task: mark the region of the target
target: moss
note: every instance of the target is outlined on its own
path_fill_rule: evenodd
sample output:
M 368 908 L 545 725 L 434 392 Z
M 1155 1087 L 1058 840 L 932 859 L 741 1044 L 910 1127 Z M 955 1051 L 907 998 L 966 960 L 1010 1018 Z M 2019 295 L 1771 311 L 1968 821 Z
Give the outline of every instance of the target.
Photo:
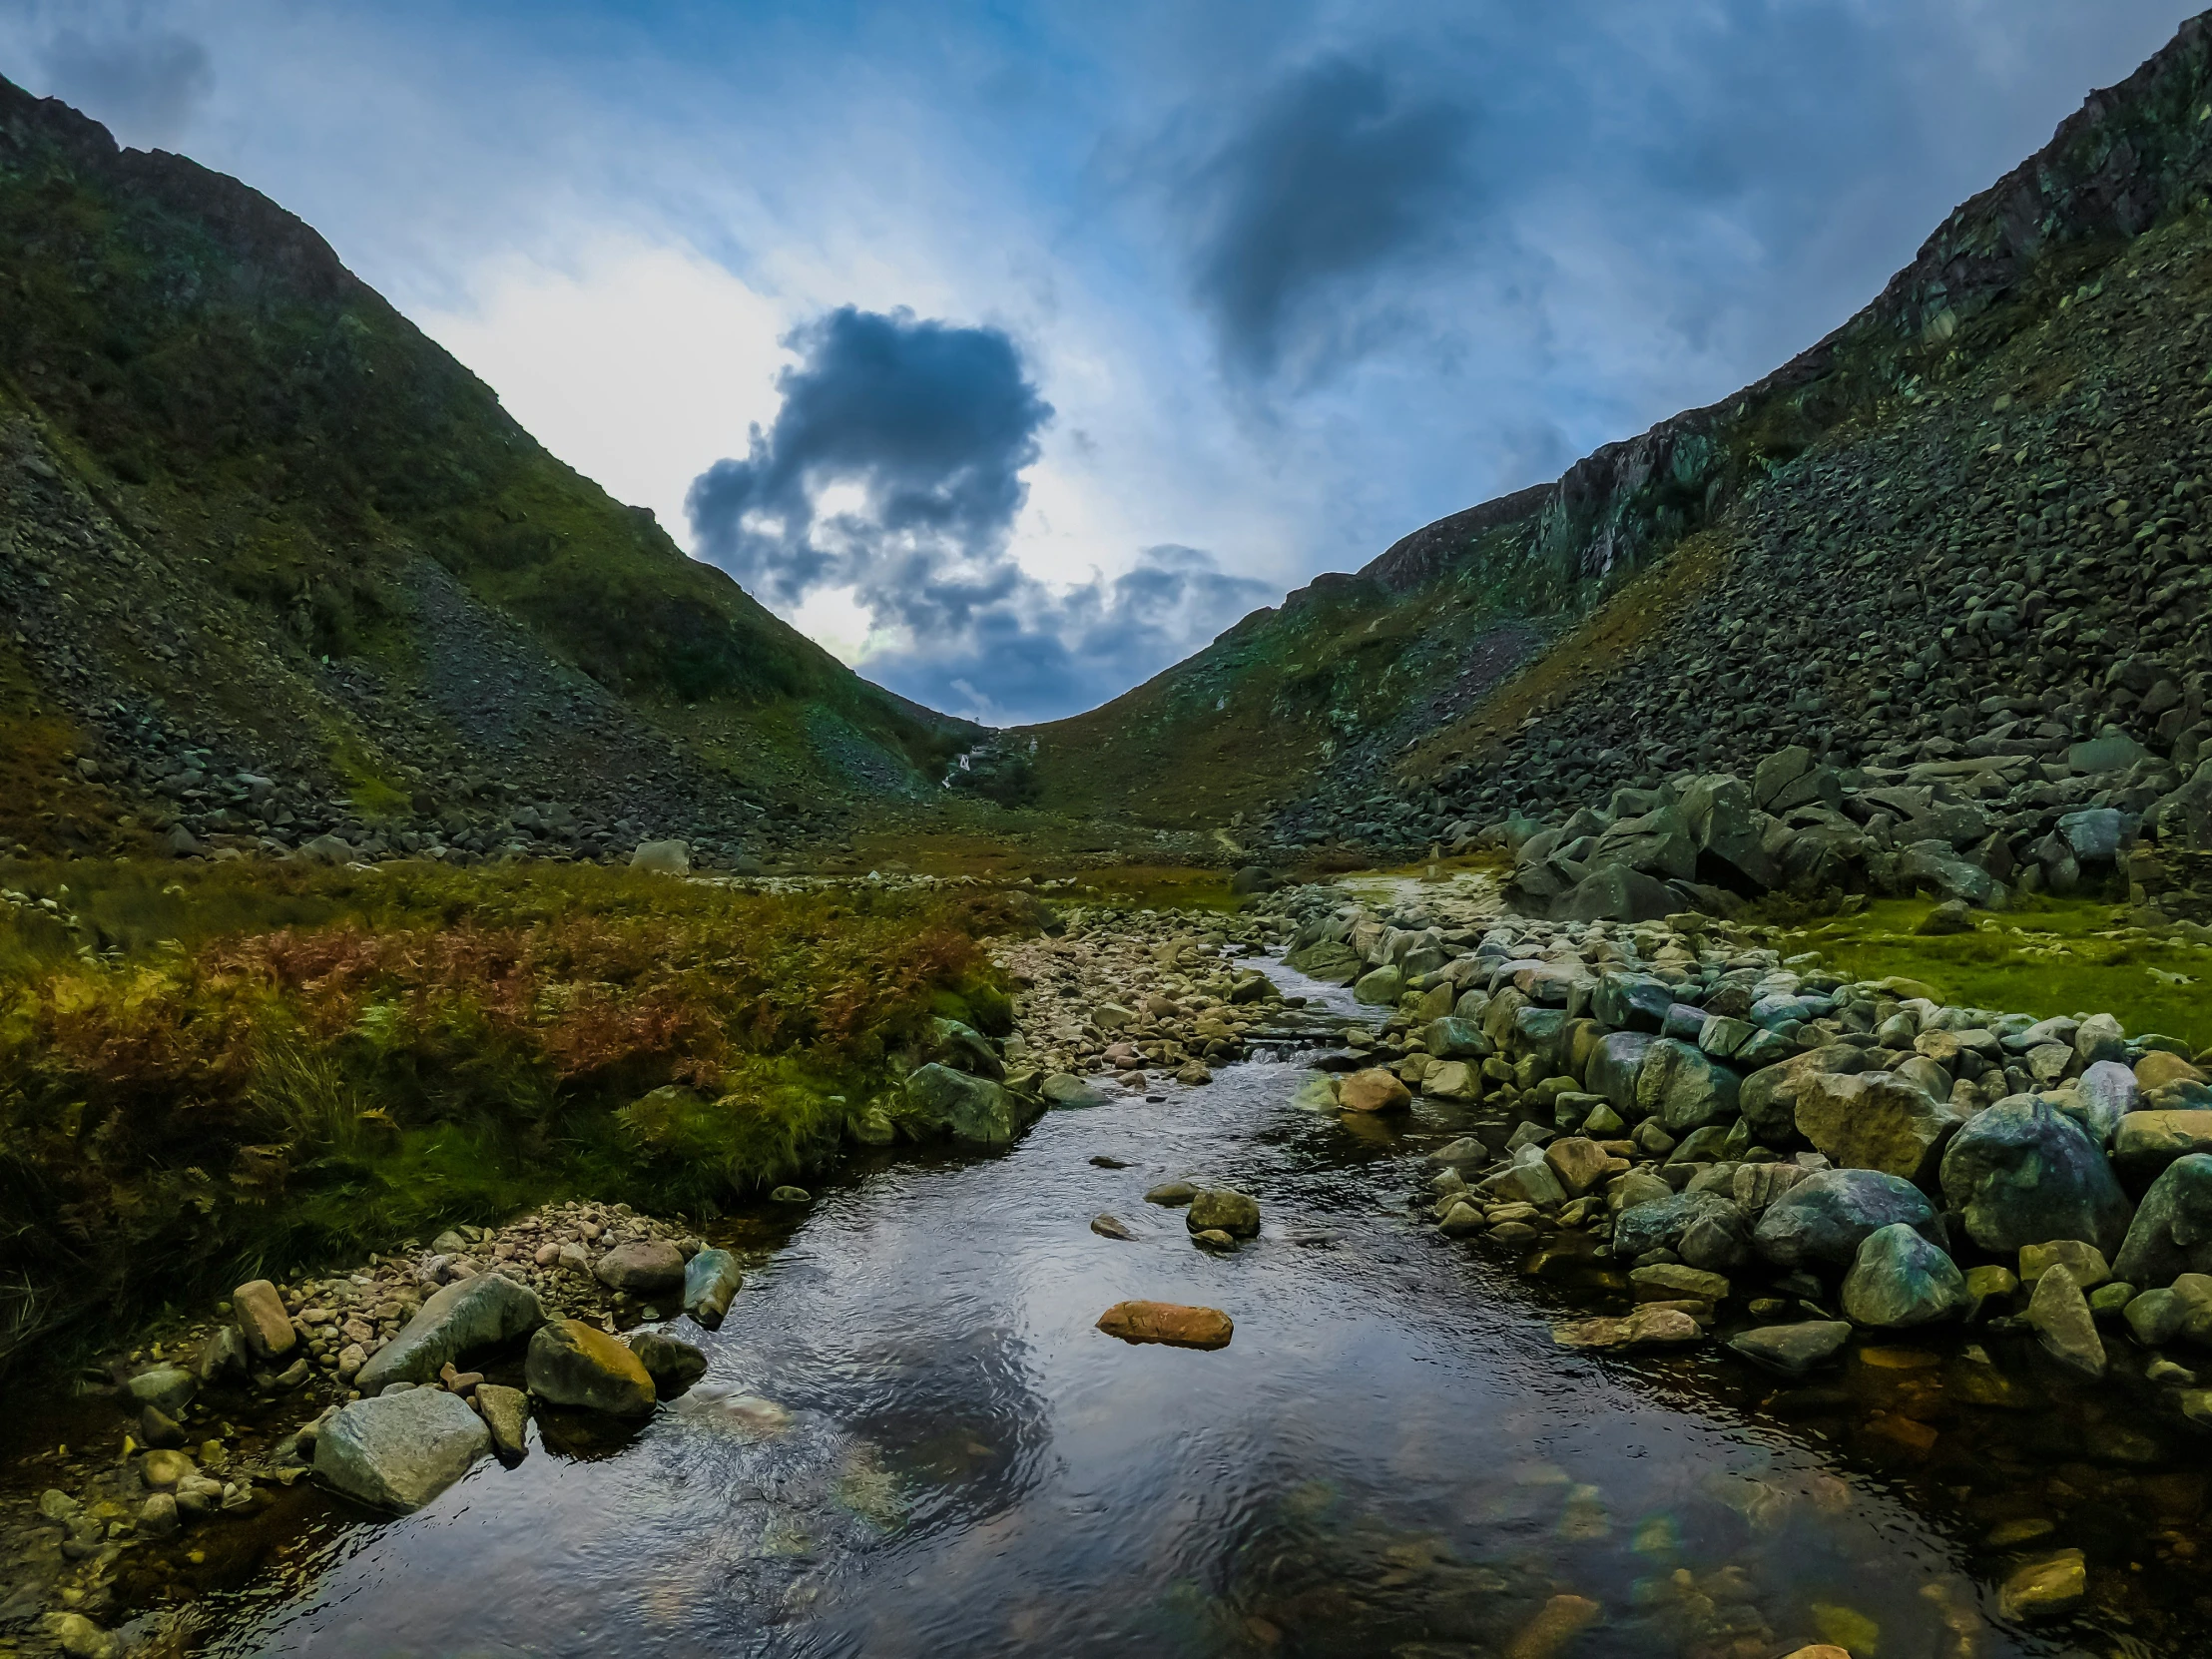
M 1948 1003 L 2049 1017 L 2109 1011 L 2132 1033 L 2164 1032 L 2201 1048 L 2212 1047 L 2212 948 L 2128 926 L 2124 911 L 2096 898 L 2029 898 L 2006 911 L 1982 914 L 1965 933 L 1925 935 L 1915 931 L 1936 906 L 1925 899 L 1884 899 L 1869 904 L 1863 911 L 1783 933 L 1785 951 L 1818 949 L 1836 970 L 1856 978 L 1908 977 L 1934 986 Z
M 844 1104 L 887 1088 L 946 996 L 984 1025 L 1002 1025 L 1006 1001 L 976 937 L 1013 914 L 986 894 L 766 894 L 582 865 L 455 870 L 428 862 L 360 870 L 237 864 L 175 869 L 74 862 L 6 867 L 0 885 L 53 901 L 57 912 L 0 906 L 0 1211 L 10 1218 L 0 1257 L 0 1361 L 34 1335 L 102 1305 L 124 1318 L 158 1299 L 225 1288 L 242 1276 L 383 1247 L 451 1220 L 486 1220 L 541 1198 L 581 1191 L 700 1214 L 817 1162 L 836 1149 Z

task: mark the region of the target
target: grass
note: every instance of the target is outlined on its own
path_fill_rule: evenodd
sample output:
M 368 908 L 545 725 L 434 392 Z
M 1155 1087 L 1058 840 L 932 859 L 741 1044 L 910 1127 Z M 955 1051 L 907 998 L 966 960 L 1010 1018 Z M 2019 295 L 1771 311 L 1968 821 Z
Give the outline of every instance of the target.
M 1930 984 L 1948 1003 L 2049 1017 L 2109 1011 L 2133 1034 L 2164 1033 L 2201 1050 L 2212 1046 L 2212 948 L 2132 928 L 2109 899 L 2038 897 L 2018 900 L 2010 910 L 1977 916 L 1972 931 L 1927 936 L 1914 931 L 1935 906 L 1921 898 L 1876 899 L 1858 913 L 1786 930 L 1784 951 L 1820 950 L 1836 971 L 1858 978 L 1907 977 Z
M 781 896 L 571 864 L 457 871 L 429 862 L 363 871 L 242 864 L 165 867 L 84 861 L 0 865 L 0 885 L 54 905 L 0 907 L 0 1366 L 41 1334 L 100 1316 L 126 1318 L 257 1275 L 360 1255 L 458 1220 L 487 1221 L 576 1191 L 699 1215 L 818 1163 L 836 1149 L 848 1114 L 890 1089 L 939 1014 L 1004 1031 L 1011 1013 L 977 939 L 1010 913 L 995 897 L 855 891 Z

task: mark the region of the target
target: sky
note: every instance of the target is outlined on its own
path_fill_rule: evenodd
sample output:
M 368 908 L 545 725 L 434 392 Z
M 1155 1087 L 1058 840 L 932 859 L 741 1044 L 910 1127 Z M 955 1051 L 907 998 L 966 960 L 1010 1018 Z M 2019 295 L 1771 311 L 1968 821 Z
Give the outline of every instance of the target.
M 1755 380 L 1867 302 L 1950 209 L 2038 147 L 2091 89 L 2123 78 L 2192 11 L 2170 0 L 1134 0 L 754 4 L 379 0 L 0 0 L 0 75 L 83 108 L 131 145 L 175 150 L 248 182 L 314 225 L 349 267 L 487 381 L 536 437 L 872 679 L 936 708 L 1001 726 L 1057 718 L 1109 700 L 1322 571 L 1354 569 L 1427 521 L 1560 472 L 1583 453 Z

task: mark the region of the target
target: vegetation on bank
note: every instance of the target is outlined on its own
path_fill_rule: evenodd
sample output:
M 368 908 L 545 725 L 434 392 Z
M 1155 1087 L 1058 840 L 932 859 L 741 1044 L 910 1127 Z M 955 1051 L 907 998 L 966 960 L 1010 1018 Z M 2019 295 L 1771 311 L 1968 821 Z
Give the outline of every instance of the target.
M 770 894 L 574 864 L 457 870 L 425 861 L 353 870 L 238 863 L 184 867 L 81 862 L 1 867 L 0 975 L 0 1362 L 94 1310 L 121 1320 L 284 1266 L 358 1254 L 575 1191 L 693 1214 L 801 1170 L 836 1147 L 848 1115 L 894 1082 L 896 1062 L 942 1014 L 1001 1029 L 1010 1013 L 977 937 L 1008 920 L 999 900 L 921 889 Z
M 1876 899 L 1853 911 L 1790 930 L 1783 943 L 1784 950 L 1818 949 L 1835 971 L 1857 978 L 1907 977 L 1932 985 L 1946 1003 L 2054 1016 L 2109 1011 L 2132 1033 L 2160 1033 L 2183 1039 L 2199 1050 L 2212 1047 L 2212 947 L 2131 926 L 2125 908 L 2104 897 L 2021 896 L 2005 911 L 1976 913 L 1965 932 L 1921 933 L 1936 904 L 1925 898 Z

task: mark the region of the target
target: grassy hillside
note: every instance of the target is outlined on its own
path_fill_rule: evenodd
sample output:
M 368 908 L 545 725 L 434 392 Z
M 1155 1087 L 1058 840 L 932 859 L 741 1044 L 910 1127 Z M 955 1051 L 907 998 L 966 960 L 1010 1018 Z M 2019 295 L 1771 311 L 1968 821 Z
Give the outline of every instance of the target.
M 199 731 L 214 724 L 314 726 L 329 783 L 365 770 L 408 797 L 407 766 L 440 777 L 512 773 L 453 705 L 498 709 L 514 667 L 484 660 L 483 635 L 526 657 L 524 678 L 611 698 L 626 722 L 609 754 L 641 756 L 702 790 L 733 774 L 768 798 L 902 789 L 936 775 L 966 730 L 866 684 L 761 607 L 724 574 L 687 559 L 647 512 L 620 504 L 549 455 L 502 410 L 492 392 L 347 272 L 315 233 L 245 186 L 175 156 L 120 151 L 96 123 L 0 81 L 0 472 L 16 467 L 9 558 L 71 588 L 108 566 L 144 561 L 189 670 L 166 678 L 157 662 L 68 628 L 19 629 L 26 673 L 65 681 L 68 656 L 95 656 L 106 702 L 137 693 Z M 204 688 L 239 685 L 239 657 L 286 671 L 279 708 L 259 685 L 241 708 L 198 707 Z M 398 709 L 365 714 L 353 670 Z M 580 783 L 556 776 L 544 790 L 574 796 Z
M 1105 709 L 1028 733 L 1041 800 L 1077 810 L 1118 802 L 1143 822 L 1181 827 L 1244 820 L 1280 844 L 1417 845 L 1514 807 L 1540 811 L 1719 758 L 1742 764 L 1788 742 L 1860 753 L 1976 736 L 1993 697 L 2038 705 L 2055 689 L 2074 724 L 2131 719 L 2128 706 L 2070 697 L 2130 656 L 2127 628 L 2151 630 L 2130 679 L 2186 681 L 2200 645 L 2178 565 L 2194 559 L 2195 516 L 2205 194 L 2212 185 L 2212 29 L 2199 17 L 2121 86 L 2092 96 L 2041 151 L 1948 217 L 1906 270 L 1847 324 L 1751 388 L 1578 461 L 1557 483 L 1462 513 L 1408 537 L 1355 576 L 1326 576 Z M 2084 565 L 2066 581 L 2053 558 L 2011 568 L 2001 553 L 2055 540 Z M 2024 605 L 2037 639 L 2068 633 L 2059 651 L 2025 650 Z M 1998 637 L 1972 617 L 2005 608 Z M 2147 741 L 2170 708 L 2142 721 Z

